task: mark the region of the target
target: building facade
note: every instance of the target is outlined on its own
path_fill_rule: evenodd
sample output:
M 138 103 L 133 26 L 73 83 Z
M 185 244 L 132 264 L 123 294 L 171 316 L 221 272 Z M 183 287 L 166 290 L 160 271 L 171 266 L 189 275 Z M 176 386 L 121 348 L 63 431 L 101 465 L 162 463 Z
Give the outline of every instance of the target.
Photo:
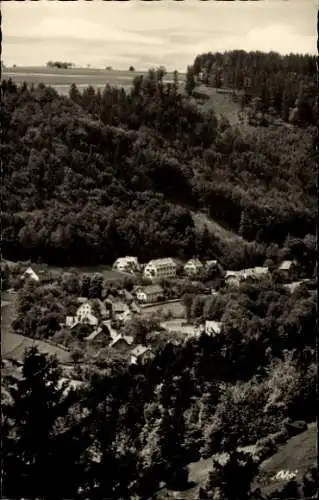
M 175 262 L 172 258 L 164 258 L 162 259 L 158 259 L 152 260 L 145 266 L 144 273 L 144 277 L 153 281 L 168 278 L 173 278 L 176 276 L 177 266 Z
M 184 272 L 188 275 L 195 275 L 199 273 L 203 268 L 203 264 L 201 263 L 199 259 L 191 259 L 185 264 L 184 268 Z

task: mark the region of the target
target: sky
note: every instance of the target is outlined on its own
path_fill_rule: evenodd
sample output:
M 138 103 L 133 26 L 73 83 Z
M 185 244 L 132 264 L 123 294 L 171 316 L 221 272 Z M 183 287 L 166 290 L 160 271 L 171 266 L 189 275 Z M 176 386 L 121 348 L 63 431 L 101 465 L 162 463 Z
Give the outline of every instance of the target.
M 187 65 L 192 64 L 196 54 L 237 49 L 250 50 L 275 51 L 283 54 L 292 52 L 316 54 L 316 18 L 319 0 L 271 0 L 240 2 L 186 0 L 182 2 L 171 0 L 148 2 L 133 0 L 126 2 L 104 2 L 100 0 L 68 2 L 61 2 L 54 0 L 42 0 L 38 2 L 2 2 L 2 60 L 6 66 L 42 66 L 49 60 L 70 61 L 79 66 L 105 67 L 110 65 L 115 69 L 126 69 L 131 65 L 140 70 L 163 64 L 168 70 L 184 71 Z

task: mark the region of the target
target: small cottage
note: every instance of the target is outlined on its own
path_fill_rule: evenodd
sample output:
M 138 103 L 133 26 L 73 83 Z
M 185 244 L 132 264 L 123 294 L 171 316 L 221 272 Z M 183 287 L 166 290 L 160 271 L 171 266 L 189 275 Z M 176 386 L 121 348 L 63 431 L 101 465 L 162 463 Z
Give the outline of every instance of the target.
M 139 271 L 140 268 L 139 263 L 137 257 L 127 256 L 125 257 L 121 257 L 116 260 L 113 265 L 113 269 L 117 270 L 124 273 L 129 273 L 133 274 L 138 271 Z
M 239 270 L 240 271 L 226 271 L 224 279 L 226 284 L 233 286 L 239 286 L 240 283 L 248 279 L 257 280 L 262 278 L 266 276 L 269 272 L 268 267 L 263 267 L 257 266 L 257 267 Z
M 292 279 L 297 267 L 297 262 L 293 260 L 284 260 L 280 265 L 278 269 L 279 272 L 282 277 L 283 278 L 287 280 Z
M 203 269 L 203 265 L 200 261 L 199 259 L 191 259 L 185 264 L 184 268 L 184 272 L 189 276 L 192 276 L 197 274 Z

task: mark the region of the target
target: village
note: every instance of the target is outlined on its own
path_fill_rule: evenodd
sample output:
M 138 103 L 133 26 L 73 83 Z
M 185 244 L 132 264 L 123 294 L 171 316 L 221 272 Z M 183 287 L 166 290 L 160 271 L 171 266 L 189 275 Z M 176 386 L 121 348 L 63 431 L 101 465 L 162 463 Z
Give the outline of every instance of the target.
M 76 297 L 73 305 L 60 323 L 60 332 L 50 339 L 36 341 L 42 350 L 48 346 L 62 349 L 63 364 L 66 368 L 65 355 L 71 354 L 75 346 L 80 346 L 87 353 L 94 353 L 103 348 L 107 348 L 108 352 L 120 354 L 129 364 L 143 363 L 152 357 L 159 341 L 167 341 L 178 345 L 203 334 L 214 336 L 221 332 L 222 323 L 209 315 L 205 318 L 190 318 L 186 296 L 207 300 L 230 288 L 236 290 L 244 282 L 252 283 L 265 279 L 279 279 L 283 286 L 293 292 L 299 285 L 311 281 L 300 273 L 297 262 L 292 260 L 284 260 L 274 269 L 263 266 L 239 270 L 224 270 L 218 260 L 211 260 L 204 262 L 196 257 L 184 262 L 171 258 L 156 259 L 141 265 L 136 257 L 128 256 L 118 258 L 113 265 L 112 272 L 118 272 L 119 280 L 113 283 L 111 291 L 107 283 L 103 286 L 99 297 L 90 298 L 83 296 Z M 28 266 L 21 275 L 22 282 L 31 282 L 38 286 L 43 282 L 47 288 L 56 278 L 51 275 L 49 279 L 35 266 Z M 3 351 L 3 358 L 21 363 L 21 346 L 7 353 Z M 12 288 L 6 291 L 9 297 L 17 294 Z M 70 375 L 70 365 L 65 371 Z M 139 334 L 143 329 L 144 335 Z

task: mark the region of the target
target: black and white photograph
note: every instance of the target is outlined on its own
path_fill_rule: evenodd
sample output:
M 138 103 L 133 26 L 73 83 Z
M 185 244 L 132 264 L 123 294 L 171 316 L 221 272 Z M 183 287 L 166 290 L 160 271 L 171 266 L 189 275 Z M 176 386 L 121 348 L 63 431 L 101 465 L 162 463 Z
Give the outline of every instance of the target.
M 237 0 L 19 1 L 2 1 L 1 95 L 1 500 L 314 500 L 318 498 L 317 423 L 318 383 L 317 274 L 318 244 L 318 0 Z

